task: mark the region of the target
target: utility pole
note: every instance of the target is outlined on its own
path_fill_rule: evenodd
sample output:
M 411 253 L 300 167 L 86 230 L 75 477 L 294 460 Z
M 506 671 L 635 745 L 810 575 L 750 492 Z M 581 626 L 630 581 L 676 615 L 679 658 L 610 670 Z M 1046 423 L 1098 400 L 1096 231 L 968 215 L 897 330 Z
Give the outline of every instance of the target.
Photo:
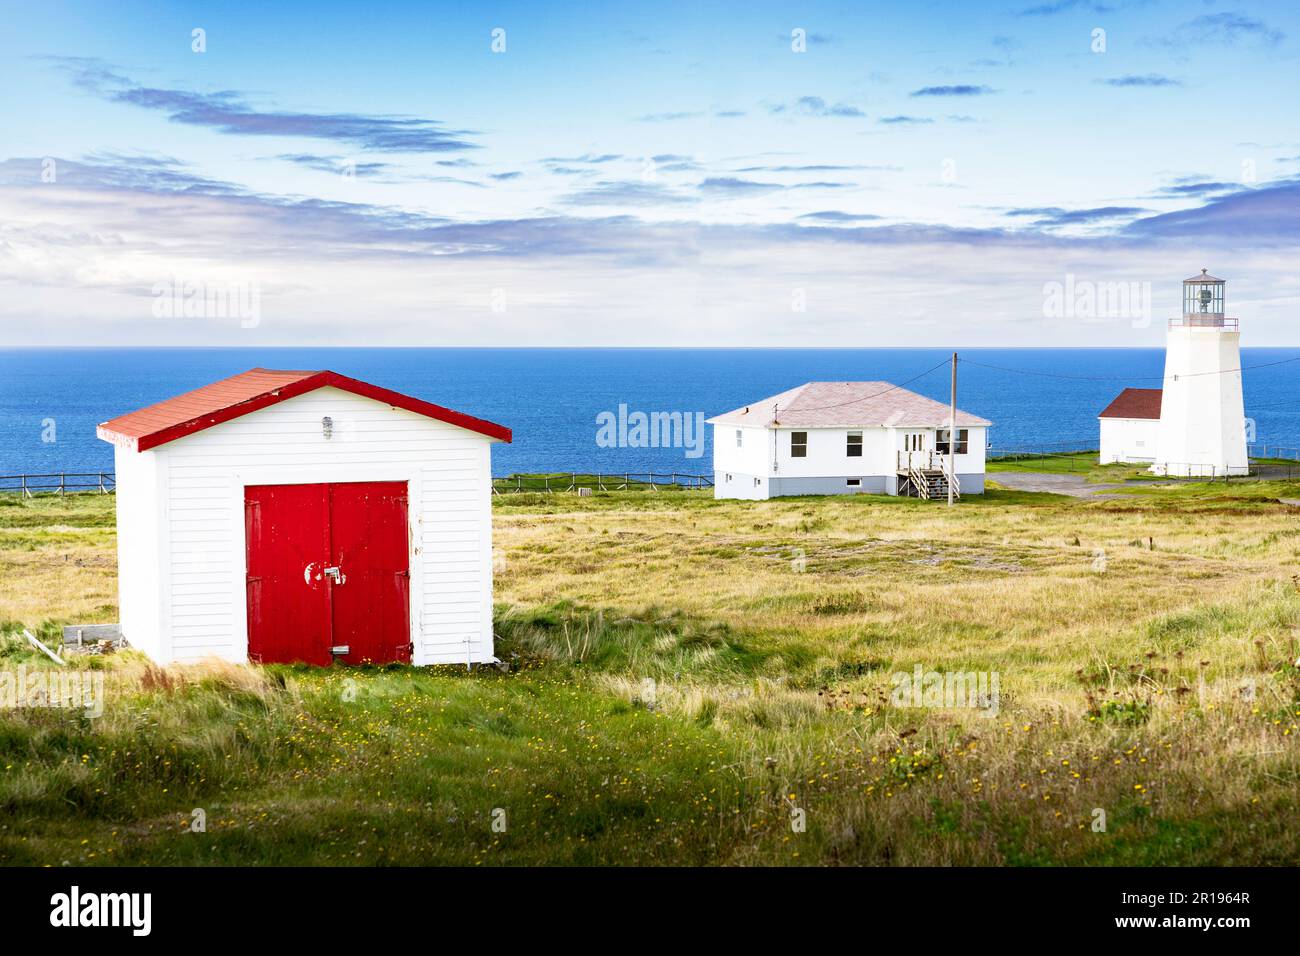
M 772 464 L 773 475 L 779 471 L 779 404 L 773 404 L 772 450 L 773 466 Z
M 957 373 L 958 354 L 955 350 L 952 355 L 951 366 L 951 391 L 949 441 L 949 472 L 947 484 L 948 488 L 948 507 L 954 506 L 955 457 L 955 447 L 957 442 L 956 419 Z

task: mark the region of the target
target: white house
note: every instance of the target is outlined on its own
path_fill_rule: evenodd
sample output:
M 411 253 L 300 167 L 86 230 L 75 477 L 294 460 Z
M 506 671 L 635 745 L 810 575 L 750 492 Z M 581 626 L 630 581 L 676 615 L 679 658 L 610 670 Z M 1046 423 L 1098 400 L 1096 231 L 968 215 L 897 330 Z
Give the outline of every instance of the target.
M 511 439 L 510 429 L 332 372 L 254 369 L 101 424 L 98 436 L 115 444 L 120 610 L 124 638 L 158 662 L 193 661 L 212 656 L 232 661 L 473 663 L 493 661 L 490 445 Z
M 1243 400 L 1238 319 L 1225 316 L 1225 281 L 1203 271 L 1183 282 L 1183 313 L 1168 322 L 1163 389 L 1126 389 L 1100 416 L 1101 462 L 1149 462 L 1153 474 L 1214 477 L 1249 473 Z
M 713 427 L 715 498 L 765 499 L 787 495 L 864 493 L 942 497 L 947 496 L 950 407 L 886 382 L 811 382 L 707 420 Z M 954 491 L 959 494 L 983 494 L 988 420 L 957 410 Z
M 1155 462 L 1162 400 L 1162 389 L 1125 388 L 1100 414 L 1100 460 L 1102 464 L 1121 463 L 1140 463 L 1151 464 Z

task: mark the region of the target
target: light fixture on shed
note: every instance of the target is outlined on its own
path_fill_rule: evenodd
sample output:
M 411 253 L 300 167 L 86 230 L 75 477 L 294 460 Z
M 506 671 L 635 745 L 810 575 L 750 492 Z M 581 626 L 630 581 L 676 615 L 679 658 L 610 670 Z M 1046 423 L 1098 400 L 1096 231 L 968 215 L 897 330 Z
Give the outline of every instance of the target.
M 326 440 L 332 439 L 333 421 L 330 416 L 324 416 L 321 421 L 323 435 Z

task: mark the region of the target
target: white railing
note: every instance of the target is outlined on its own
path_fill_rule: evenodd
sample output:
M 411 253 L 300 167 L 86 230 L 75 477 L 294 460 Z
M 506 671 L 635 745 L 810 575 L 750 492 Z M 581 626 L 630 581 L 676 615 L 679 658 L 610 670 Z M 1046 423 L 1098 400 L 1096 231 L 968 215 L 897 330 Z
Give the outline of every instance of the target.
M 960 497 L 960 484 L 954 469 L 950 469 L 948 456 L 932 450 L 902 451 L 897 451 L 897 473 L 906 475 L 921 497 L 929 499 L 926 472 L 941 471 L 944 475 L 945 479 L 951 486 L 955 496 Z
M 1168 324 L 1169 328 L 1190 327 L 1216 328 L 1225 331 L 1237 331 L 1239 327 L 1239 319 L 1234 317 L 1226 317 L 1219 315 L 1205 314 L 1207 315 L 1187 315 L 1171 318 Z
M 901 450 L 897 451 L 897 471 L 906 472 L 915 469 L 933 469 L 939 466 L 934 463 L 935 453 L 933 449 L 909 451 Z

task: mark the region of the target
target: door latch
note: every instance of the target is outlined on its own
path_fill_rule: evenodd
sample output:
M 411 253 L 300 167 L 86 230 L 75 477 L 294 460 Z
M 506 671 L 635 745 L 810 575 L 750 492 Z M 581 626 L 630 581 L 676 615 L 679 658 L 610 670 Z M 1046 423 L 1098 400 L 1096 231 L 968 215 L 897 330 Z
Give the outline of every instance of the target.
M 332 580 L 335 585 L 343 585 L 346 581 L 346 576 L 341 572 L 341 568 L 337 566 L 323 568 L 324 575 Z

